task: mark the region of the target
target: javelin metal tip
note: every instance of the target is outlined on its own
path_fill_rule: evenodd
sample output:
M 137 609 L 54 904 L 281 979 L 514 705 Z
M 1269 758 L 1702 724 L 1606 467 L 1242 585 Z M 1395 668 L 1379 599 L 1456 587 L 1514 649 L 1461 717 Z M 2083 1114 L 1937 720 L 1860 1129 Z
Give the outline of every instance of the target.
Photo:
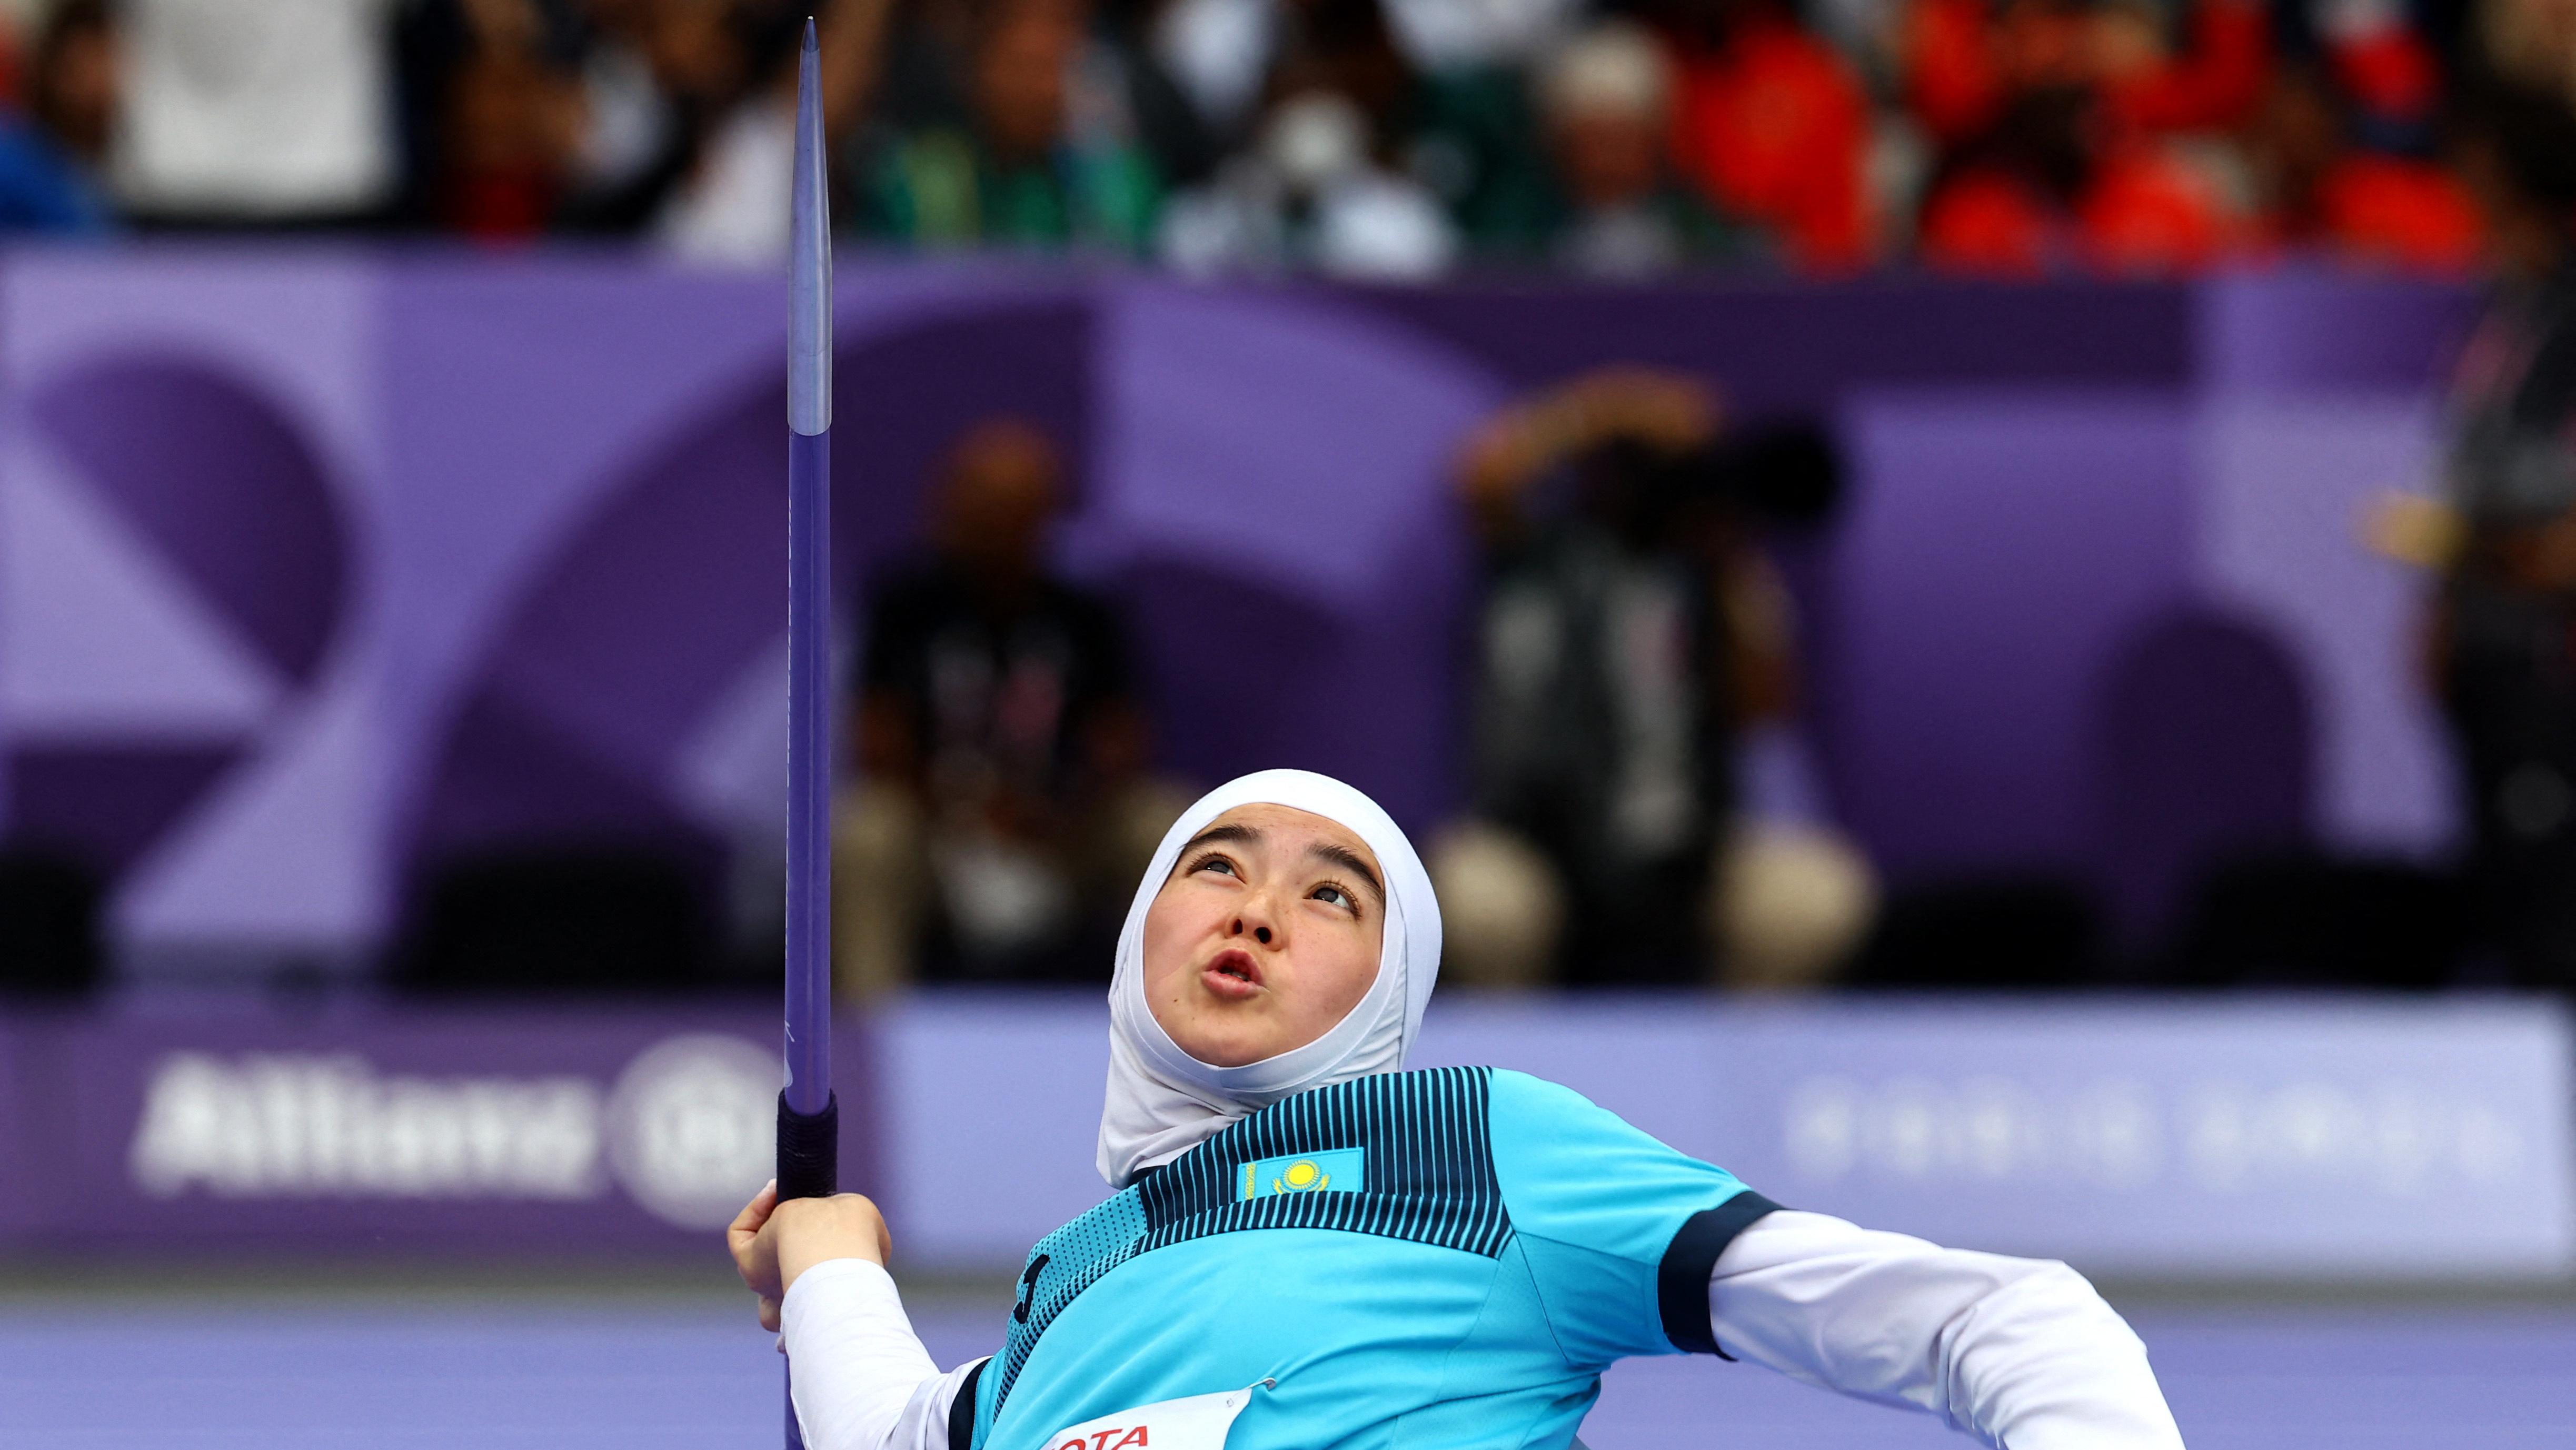
M 823 129 L 817 31 L 812 17 L 807 19 L 799 62 L 791 220 L 791 294 L 790 425 L 795 433 L 811 436 L 826 432 L 831 422 L 832 283 L 826 147 Z

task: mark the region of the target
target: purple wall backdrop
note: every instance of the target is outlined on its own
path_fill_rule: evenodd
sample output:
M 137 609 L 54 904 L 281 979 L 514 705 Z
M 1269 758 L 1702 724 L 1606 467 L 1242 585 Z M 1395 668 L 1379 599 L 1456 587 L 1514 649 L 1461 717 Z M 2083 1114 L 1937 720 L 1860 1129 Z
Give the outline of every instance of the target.
M 2452 832 L 2439 736 L 2406 683 L 2404 632 L 2415 582 L 2352 543 L 2355 513 L 2375 490 L 2427 486 L 2444 354 L 2471 302 L 2457 291 L 2295 274 L 2189 286 L 1757 285 L 1632 292 L 1211 288 L 976 266 L 843 270 L 836 471 L 845 591 L 912 541 L 929 461 L 965 422 L 1008 409 L 1054 428 L 1080 462 L 1080 506 L 1060 543 L 1067 568 L 1125 592 L 1135 607 L 1171 766 L 1198 779 L 1290 762 L 1348 774 L 1415 827 L 1436 823 L 1456 795 L 1455 643 L 1469 579 L 1444 480 L 1460 434 L 1512 392 L 1606 361 L 1647 361 L 1706 374 L 1747 414 L 1810 411 L 1836 424 L 1855 467 L 1853 505 L 1834 536 L 1795 550 L 1822 758 L 1838 813 L 1898 878 L 2045 860 L 2092 873 L 2126 906 L 2153 911 L 2173 863 L 2136 842 L 2137 781 L 2159 781 L 2155 730 L 2121 723 L 2155 669 L 2225 683 L 2238 659 L 2276 685 L 2263 748 L 2221 769 L 2264 778 L 2293 825 L 2343 847 L 2433 853 Z M 161 251 L 0 257 L 0 831 L 69 843 L 115 873 L 118 938 L 135 970 L 180 973 L 283 947 L 356 968 L 392 927 L 411 871 L 444 850 L 515 838 L 638 832 L 704 858 L 777 840 L 783 712 L 783 288 L 772 280 L 597 260 Z M 1161 604 L 1221 577 L 1275 640 L 1264 679 L 1207 670 Z

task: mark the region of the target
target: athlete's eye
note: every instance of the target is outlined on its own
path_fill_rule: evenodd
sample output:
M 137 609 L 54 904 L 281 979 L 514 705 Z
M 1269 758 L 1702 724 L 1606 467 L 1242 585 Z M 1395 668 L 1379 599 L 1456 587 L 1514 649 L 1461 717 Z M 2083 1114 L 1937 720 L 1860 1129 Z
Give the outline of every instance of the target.
M 1342 908 L 1356 911 L 1356 903 L 1352 896 L 1340 886 L 1329 882 L 1317 886 L 1311 894 L 1312 898 Z
M 1240 878 L 1240 873 L 1231 861 L 1220 855 L 1212 855 L 1202 859 L 1191 867 L 1191 874 L 1213 870 L 1229 876 Z

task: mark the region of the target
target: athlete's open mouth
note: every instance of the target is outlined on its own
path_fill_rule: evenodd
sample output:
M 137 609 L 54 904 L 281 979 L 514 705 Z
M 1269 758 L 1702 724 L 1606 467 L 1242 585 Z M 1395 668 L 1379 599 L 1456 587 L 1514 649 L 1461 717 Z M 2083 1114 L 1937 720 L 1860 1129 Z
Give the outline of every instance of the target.
M 1251 954 L 1240 948 L 1229 948 L 1216 955 L 1204 970 L 1203 977 L 1212 988 L 1226 995 L 1245 995 L 1261 987 L 1262 977 L 1259 966 Z

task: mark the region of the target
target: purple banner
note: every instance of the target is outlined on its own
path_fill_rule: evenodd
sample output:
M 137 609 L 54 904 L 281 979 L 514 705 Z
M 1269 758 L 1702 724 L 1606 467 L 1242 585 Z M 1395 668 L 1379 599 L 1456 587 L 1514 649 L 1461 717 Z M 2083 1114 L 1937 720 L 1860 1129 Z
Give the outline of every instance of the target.
M 2064 1258 L 2093 1273 L 2345 1279 L 2561 1277 L 2576 1267 L 2568 1018 L 2555 1006 L 2333 1003 L 1739 1006 L 1696 1000 L 1458 1001 L 1436 1008 L 1416 1064 L 1496 1063 L 1562 1081 L 1682 1149 L 1727 1166 L 1778 1201 L 1965 1246 Z M 219 1253 L 265 1248 L 367 1253 L 711 1255 L 717 1230 L 769 1173 L 778 1058 L 772 1013 L 729 1010 L 342 1012 L 0 1019 L 0 1243 Z M 1106 1195 L 1093 1163 L 1106 1044 L 1105 1009 L 1094 994 L 922 996 L 839 1032 L 845 1184 L 882 1202 L 906 1263 L 978 1272 L 1009 1269 L 1035 1239 Z
M 775 1011 L 733 1010 L 333 1012 L 315 1015 L 243 1012 L 173 1018 L 108 1015 L 19 1022 L 4 1029 L 17 1095 L 0 1136 L 0 1231 L 39 1243 L 222 1252 L 256 1247 L 323 1251 L 571 1254 L 624 1251 L 712 1254 L 718 1230 L 771 1173 L 779 1067 Z M 834 1076 L 843 1101 L 845 1182 L 862 1186 L 874 1177 L 866 1035 L 846 1034 Z

